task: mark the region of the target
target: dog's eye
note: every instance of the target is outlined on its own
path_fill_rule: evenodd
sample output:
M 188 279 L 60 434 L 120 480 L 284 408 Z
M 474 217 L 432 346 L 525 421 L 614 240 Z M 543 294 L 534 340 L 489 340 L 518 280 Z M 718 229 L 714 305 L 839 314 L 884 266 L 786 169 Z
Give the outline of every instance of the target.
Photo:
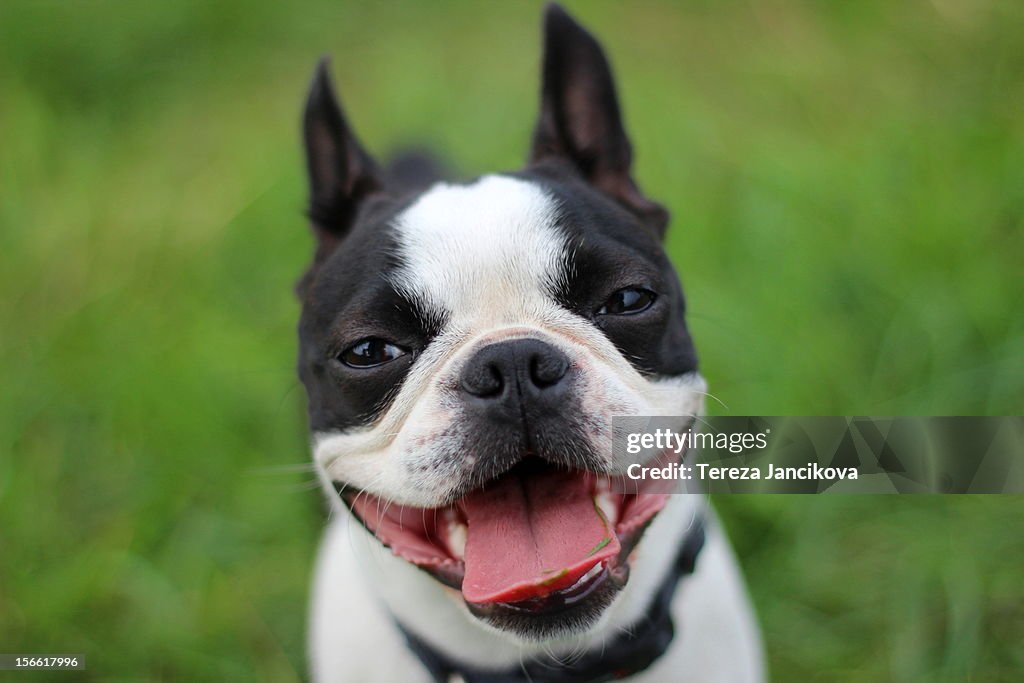
M 379 338 L 369 338 L 358 342 L 341 353 L 338 360 L 349 367 L 361 369 L 370 368 L 382 365 L 398 358 L 406 354 L 407 350 Z
M 656 294 L 646 289 L 630 287 L 616 291 L 597 312 L 598 315 L 627 315 L 639 313 L 648 309 L 655 302 Z

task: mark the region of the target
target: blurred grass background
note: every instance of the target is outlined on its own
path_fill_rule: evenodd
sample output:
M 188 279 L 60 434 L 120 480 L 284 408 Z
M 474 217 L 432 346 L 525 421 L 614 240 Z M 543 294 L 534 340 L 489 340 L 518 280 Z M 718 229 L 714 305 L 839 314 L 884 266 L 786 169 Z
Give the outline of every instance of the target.
M 303 393 L 293 373 L 297 305 L 290 290 L 310 255 L 297 117 L 316 57 L 330 52 L 337 84 L 356 128 L 378 155 L 411 142 L 434 145 L 467 175 L 521 164 L 536 105 L 540 5 L 529 3 L 202 3 L 6 1 L 0 4 L 0 629 L 0 652 L 86 652 L 92 680 L 299 680 L 305 676 L 303 634 L 308 579 L 323 512 L 306 463 Z M 1024 404 L 1024 8 L 1013 2 L 934 0 L 927 2 L 568 2 L 569 8 L 603 39 L 615 64 L 644 189 L 670 205 L 675 218 L 669 244 L 688 290 L 692 326 L 720 414 L 1019 414 Z M 1020 681 L 1024 667 L 1024 500 L 1008 497 L 775 497 L 718 499 L 748 576 L 776 681 Z

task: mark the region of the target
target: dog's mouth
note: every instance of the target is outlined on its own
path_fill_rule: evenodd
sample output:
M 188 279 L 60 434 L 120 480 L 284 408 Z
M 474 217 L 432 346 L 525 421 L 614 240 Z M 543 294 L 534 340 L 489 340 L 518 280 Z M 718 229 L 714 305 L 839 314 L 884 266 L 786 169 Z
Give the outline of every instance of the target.
M 392 552 L 428 572 L 447 585 L 459 590 L 473 613 L 482 618 L 498 613 L 553 615 L 585 602 L 608 601 L 628 581 L 628 557 L 645 529 L 664 506 L 668 495 L 664 485 L 578 470 L 559 469 L 535 458 L 530 458 L 498 478 L 445 507 L 429 509 L 395 505 L 367 493 L 339 488 L 342 497 L 361 522 Z

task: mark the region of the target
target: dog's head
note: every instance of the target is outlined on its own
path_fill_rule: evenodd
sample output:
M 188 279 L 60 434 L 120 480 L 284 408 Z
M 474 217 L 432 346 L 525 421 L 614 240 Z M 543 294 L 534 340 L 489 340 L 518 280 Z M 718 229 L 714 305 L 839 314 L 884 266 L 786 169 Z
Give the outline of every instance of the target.
M 411 194 L 395 193 L 349 129 L 322 64 L 311 88 L 304 121 L 312 199 L 310 213 L 318 244 L 314 262 L 299 288 L 302 303 L 299 372 L 307 390 L 316 467 L 358 519 L 396 554 L 436 576 L 484 622 L 528 639 L 587 629 L 613 600 L 627 578 L 631 549 L 665 500 L 657 494 L 622 495 L 613 484 L 625 471 L 611 451 L 612 415 L 689 415 L 701 410 L 703 383 L 685 321 L 683 291 L 660 242 L 669 216 L 663 208 L 643 196 L 631 176 L 631 146 L 624 130 L 609 66 L 596 40 L 554 5 L 546 15 L 541 110 L 525 170 L 486 176 L 465 184 L 437 183 Z

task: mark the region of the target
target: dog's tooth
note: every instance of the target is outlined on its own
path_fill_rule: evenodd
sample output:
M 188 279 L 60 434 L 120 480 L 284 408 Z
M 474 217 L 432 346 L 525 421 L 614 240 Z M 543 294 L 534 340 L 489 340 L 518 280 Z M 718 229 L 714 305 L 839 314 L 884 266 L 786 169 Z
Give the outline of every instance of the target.
M 604 570 L 606 563 L 604 562 L 600 562 L 595 565 L 583 575 L 571 586 L 569 590 L 576 588 L 588 582 Z
M 468 530 L 467 526 L 453 517 L 449 517 L 447 525 L 447 543 L 449 550 L 456 559 L 464 559 Z
M 599 490 L 595 496 L 595 502 L 597 506 L 609 523 L 613 525 L 617 523 L 618 511 L 618 507 L 613 497 L 612 493 L 608 490 Z

